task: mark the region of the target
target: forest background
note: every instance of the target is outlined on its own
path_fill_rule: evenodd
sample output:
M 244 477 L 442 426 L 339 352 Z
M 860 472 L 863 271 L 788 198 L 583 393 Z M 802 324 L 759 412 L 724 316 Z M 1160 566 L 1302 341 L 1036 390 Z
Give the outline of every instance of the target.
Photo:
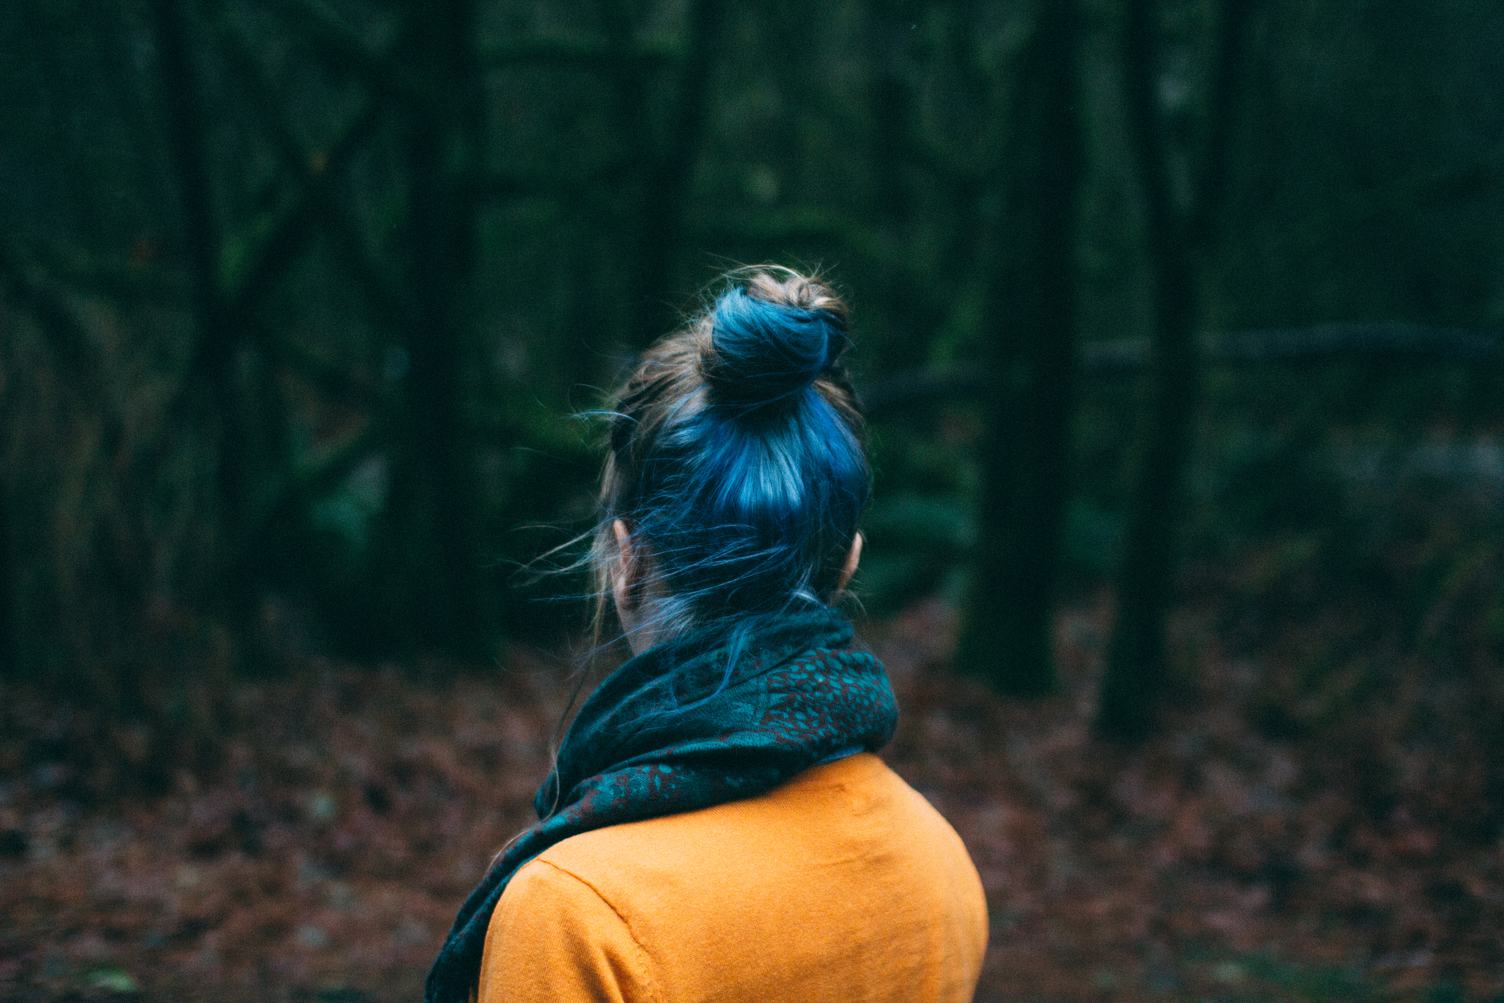
M 1484 0 L 989 0 L 833 2 L 382 0 L 17 0 L 0 10 L 0 938 L 0 995 L 20 1000 L 145 998 L 379 1000 L 411 998 L 458 902 L 493 853 L 522 824 L 572 684 L 588 585 L 553 548 L 589 526 L 602 438 L 590 413 L 636 352 L 679 321 L 726 266 L 767 260 L 821 269 L 855 304 L 855 369 L 869 417 L 876 486 L 858 589 L 862 630 L 890 666 L 905 714 L 889 760 L 958 825 L 987 882 L 994 930 L 980 999 L 1504 999 L 1504 226 L 1504 7 Z

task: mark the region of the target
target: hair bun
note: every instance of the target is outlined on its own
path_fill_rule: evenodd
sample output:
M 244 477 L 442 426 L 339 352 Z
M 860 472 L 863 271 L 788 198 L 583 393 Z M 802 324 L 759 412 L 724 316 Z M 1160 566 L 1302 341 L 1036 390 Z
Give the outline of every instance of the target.
M 822 286 L 796 275 L 781 281 L 768 273 L 757 273 L 746 284 L 733 287 L 719 297 L 710 313 L 710 343 L 702 359 L 702 369 L 715 401 L 751 408 L 792 398 L 834 365 L 848 345 L 844 305 Z

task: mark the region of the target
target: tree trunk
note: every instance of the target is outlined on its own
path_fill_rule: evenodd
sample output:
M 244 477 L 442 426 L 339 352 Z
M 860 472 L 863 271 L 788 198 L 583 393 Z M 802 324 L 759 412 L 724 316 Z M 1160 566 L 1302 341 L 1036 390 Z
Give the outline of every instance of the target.
M 698 0 L 690 6 L 684 60 L 669 132 L 663 148 L 651 153 L 642 175 L 643 186 L 634 251 L 628 264 L 632 271 L 630 331 L 633 347 L 643 347 L 673 327 L 677 316 L 671 298 L 674 257 L 679 248 L 684 223 L 685 205 L 700 153 L 710 101 L 710 78 L 727 6 L 724 0 Z M 626 72 L 642 74 L 642 66 L 634 64 Z M 642 136 L 627 136 L 629 142 L 642 143 Z
M 1220 21 L 1212 90 L 1206 109 L 1208 128 L 1200 175 L 1189 206 L 1176 205 L 1169 174 L 1169 153 L 1157 107 L 1159 63 L 1153 0 L 1133 0 L 1128 9 L 1122 61 L 1131 151 L 1141 184 L 1155 326 L 1151 363 L 1151 401 L 1146 441 L 1131 499 L 1122 560 L 1117 581 L 1117 612 L 1095 725 L 1100 735 L 1134 741 L 1150 733 L 1166 680 L 1166 618 L 1174 597 L 1176 531 L 1199 394 L 1200 354 L 1195 329 L 1200 319 L 1202 285 L 1197 262 L 1208 254 L 1210 227 L 1225 186 L 1234 89 L 1250 5 L 1242 0 L 1228 0 Z
M 1037 20 L 1020 75 L 1002 224 L 1004 257 L 992 287 L 986 316 L 996 328 L 986 363 L 994 391 L 986 441 L 983 447 L 979 539 L 957 664 L 988 679 L 1004 692 L 1032 696 L 1052 690 L 1056 680 L 1051 647 L 1051 623 L 1066 496 L 1076 372 L 1074 264 L 1078 195 L 1082 165 L 1078 80 L 1079 11 L 1072 0 L 1052 0 L 1038 5 Z
M 11 532 L 9 513 L 9 483 L 0 482 L 0 680 L 19 673 L 19 649 L 16 618 L 16 588 L 17 570 Z
M 467 411 L 470 392 L 465 375 L 475 356 L 469 324 L 479 239 L 468 181 L 481 157 L 483 112 L 474 0 L 447 0 L 412 14 L 409 51 L 416 88 L 409 98 L 403 138 L 407 175 L 407 206 L 398 250 L 406 285 L 400 354 L 403 375 L 396 410 L 390 487 L 377 556 L 378 609 L 386 607 L 380 628 L 396 635 L 387 639 L 403 647 L 426 646 L 461 654 L 479 654 L 489 635 L 480 571 L 485 558 L 477 529 L 477 483 Z
M 245 535 L 248 481 L 245 470 L 242 403 L 235 371 L 240 331 L 227 310 L 219 284 L 220 238 L 216 223 L 206 152 L 206 122 L 190 50 L 182 0 L 153 0 L 153 22 L 158 67 L 172 167 L 177 187 L 195 333 L 188 371 L 175 406 L 184 410 L 187 423 L 203 432 L 213 443 L 214 485 L 222 552 L 207 561 L 214 570 L 213 603 L 237 631 L 246 625 L 252 588 L 244 572 Z
M 1151 729 L 1166 677 L 1166 617 L 1174 595 L 1175 549 L 1185 468 L 1191 447 L 1191 432 L 1199 395 L 1199 357 L 1192 328 L 1199 304 L 1193 268 L 1181 248 L 1159 243 L 1154 252 L 1152 300 L 1158 319 L 1151 373 L 1152 397 L 1145 448 L 1137 470 L 1117 584 L 1117 612 L 1100 699 L 1097 728 L 1108 737 L 1131 740 L 1145 736 Z

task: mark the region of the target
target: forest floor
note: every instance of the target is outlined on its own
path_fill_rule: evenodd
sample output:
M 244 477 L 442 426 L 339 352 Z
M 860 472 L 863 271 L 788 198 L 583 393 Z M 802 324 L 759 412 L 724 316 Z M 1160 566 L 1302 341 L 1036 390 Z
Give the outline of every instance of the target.
M 1278 688 L 1321 623 L 1252 659 L 1232 654 L 1212 617 L 1187 611 L 1175 623 L 1178 657 L 1189 666 L 1158 736 L 1132 750 L 1094 741 L 1088 723 L 1109 609 L 1104 601 L 1077 603 L 1059 621 L 1062 693 L 1034 703 L 1010 703 L 947 669 L 955 624 L 946 606 L 926 602 L 862 630 L 889 667 L 903 707 L 902 727 L 885 758 L 952 820 L 970 847 L 988 890 L 993 931 L 979 1000 L 1504 1000 L 1504 843 L 1500 837 L 1498 707 L 1460 683 L 1399 687 L 1367 697 L 1344 690 L 1341 663 L 1308 696 Z M 202 762 L 174 766 L 153 734 L 12 686 L 0 704 L 0 999 L 410 1001 L 457 905 L 497 848 L 529 819 L 531 793 L 548 766 L 548 742 L 571 686 L 561 661 L 517 651 L 504 671 L 449 673 L 435 667 L 361 668 L 317 660 L 279 678 L 237 682 Z M 1346 710 L 1329 711 L 1334 685 Z

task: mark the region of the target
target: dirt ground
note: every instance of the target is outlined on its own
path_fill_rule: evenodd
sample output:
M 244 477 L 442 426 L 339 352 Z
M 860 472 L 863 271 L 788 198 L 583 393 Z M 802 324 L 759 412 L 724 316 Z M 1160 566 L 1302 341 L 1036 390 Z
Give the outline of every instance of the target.
M 955 625 L 945 606 L 929 602 L 861 630 L 888 665 L 903 707 L 901 731 L 885 758 L 951 820 L 969 845 L 988 890 L 993 933 L 979 1000 L 1504 999 L 1504 847 L 1500 827 L 1497 733 L 1464 688 L 1359 702 L 1344 715 L 1270 709 L 1270 686 L 1300 635 L 1252 660 L 1224 651 L 1209 620 L 1186 613 L 1174 631 L 1187 672 L 1158 737 L 1133 750 L 1095 743 L 1087 728 L 1108 609 L 1079 603 L 1059 623 L 1063 692 L 1036 703 L 1008 703 L 946 668 Z M 530 795 L 547 768 L 548 742 L 569 690 L 566 664 L 536 652 L 516 651 L 505 667 L 453 675 L 411 667 L 358 668 L 319 661 L 279 679 L 239 682 L 208 750 L 176 766 L 163 738 L 13 687 L 0 697 L 0 998 L 19 1001 L 108 999 L 393 1001 L 418 999 L 423 974 L 460 900 L 499 846 L 530 819 Z

